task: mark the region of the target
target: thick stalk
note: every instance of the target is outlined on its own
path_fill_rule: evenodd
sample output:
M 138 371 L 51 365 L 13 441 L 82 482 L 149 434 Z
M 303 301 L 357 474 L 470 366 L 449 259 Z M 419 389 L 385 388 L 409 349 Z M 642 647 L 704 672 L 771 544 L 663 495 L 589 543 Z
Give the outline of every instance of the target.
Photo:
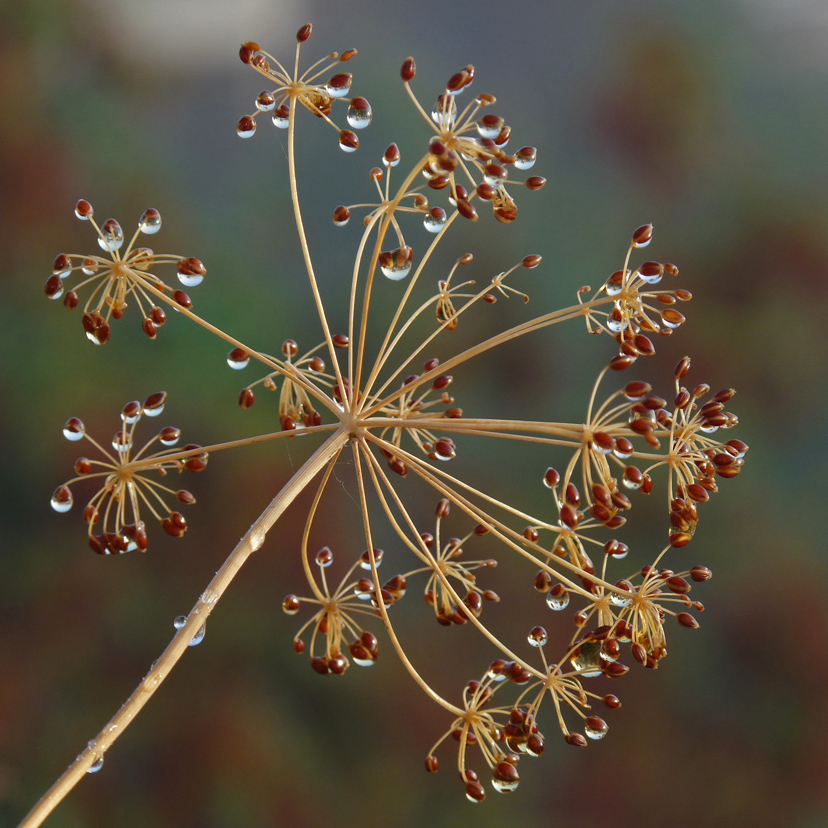
M 51 812 L 83 777 L 95 762 L 101 760 L 106 752 L 146 704 L 188 648 L 192 640 L 201 630 L 213 609 L 248 557 L 261 546 L 268 531 L 289 506 L 331 459 L 335 457 L 348 440 L 348 432 L 341 428 L 321 446 L 290 479 L 265 509 L 238 543 L 197 601 L 187 617 L 186 623 L 178 630 L 167 647 L 131 696 L 45 794 L 20 824 L 18 828 L 37 828 Z

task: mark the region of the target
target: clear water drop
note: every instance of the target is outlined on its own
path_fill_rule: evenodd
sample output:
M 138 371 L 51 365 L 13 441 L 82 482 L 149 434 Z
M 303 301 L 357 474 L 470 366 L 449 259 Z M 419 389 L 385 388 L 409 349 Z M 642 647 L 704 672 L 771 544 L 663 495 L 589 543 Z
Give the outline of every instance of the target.
M 457 115 L 457 104 L 453 97 L 441 94 L 436 101 L 431 114 L 432 120 L 439 125 L 452 126 L 455 120 Z
M 266 533 L 262 531 L 258 531 L 251 534 L 250 541 L 251 547 L 253 551 L 258 551 L 263 544 L 265 539 Z
M 407 276 L 411 269 L 413 258 L 413 252 L 412 248 L 406 246 L 394 251 L 385 251 L 380 254 L 379 260 L 382 273 L 389 279 L 395 281 L 401 280 Z
M 608 726 L 604 720 L 596 716 L 589 716 L 585 722 L 585 733 L 590 739 L 597 740 L 603 739 L 608 731 Z
M 570 594 L 564 589 L 557 592 L 554 587 L 546 596 L 546 602 L 550 609 L 557 611 L 563 610 L 569 605 L 570 599 Z
M 162 223 L 160 213 L 155 208 L 149 208 L 142 215 L 138 225 L 141 232 L 149 235 L 157 233 L 161 228 Z
M 353 77 L 347 73 L 338 73 L 329 80 L 325 87 L 325 91 L 333 98 L 340 98 L 346 96 L 350 90 Z
M 73 504 L 73 500 L 71 490 L 66 486 L 61 486 L 56 489 L 51 498 L 50 502 L 53 509 L 57 512 L 64 513 L 70 510 Z
M 371 123 L 372 117 L 372 110 L 369 102 L 364 97 L 355 97 L 351 102 L 346 117 L 349 125 L 355 129 L 361 129 L 366 127 Z
M 89 258 L 85 258 L 82 263 L 81 269 L 84 275 L 94 275 L 97 271 L 100 265 L 93 259 Z
M 535 148 L 531 147 L 525 147 L 516 153 L 514 164 L 515 168 L 521 170 L 527 170 L 534 166 L 537 155 Z
M 432 233 L 438 233 L 445 225 L 447 221 L 447 214 L 441 207 L 434 207 L 426 213 L 423 222 L 425 229 Z
M 104 763 L 104 756 L 98 756 L 95 760 L 89 767 L 86 772 L 90 774 L 99 772 L 102 768 Z
M 192 647 L 196 646 L 202 642 L 205 636 L 206 632 L 206 621 L 199 629 L 189 643 L 188 646 Z
M 573 667 L 580 672 L 581 677 L 595 677 L 601 675 L 602 671 L 601 643 L 592 641 L 594 642 L 586 642 L 580 645 L 571 656 L 570 661 Z
M 173 623 L 175 629 L 178 630 L 182 629 L 186 625 L 187 617 L 183 615 L 176 617 Z
M 83 423 L 77 418 L 70 418 L 64 427 L 63 434 L 66 439 L 70 441 L 77 441 L 83 438 L 85 431 Z
M 101 230 L 101 234 L 98 238 L 98 245 L 105 251 L 111 253 L 123 246 L 124 238 L 123 230 L 115 219 L 108 219 L 104 224 Z
M 280 129 L 287 129 L 289 126 L 289 110 L 287 106 L 283 105 L 274 111 L 272 118 L 272 121 L 275 126 Z

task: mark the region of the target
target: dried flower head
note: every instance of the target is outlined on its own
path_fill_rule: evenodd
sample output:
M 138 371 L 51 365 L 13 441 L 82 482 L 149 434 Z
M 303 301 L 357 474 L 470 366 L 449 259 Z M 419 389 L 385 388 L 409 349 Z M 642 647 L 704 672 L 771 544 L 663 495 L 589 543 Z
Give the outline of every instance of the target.
M 450 720 L 449 729 L 427 754 L 426 770 L 438 770 L 437 747 L 450 736 L 457 740 L 460 777 L 471 802 L 483 802 L 486 791 L 470 761 L 478 750 L 495 791 L 508 795 L 519 786 L 518 762 L 544 753 L 541 721 L 549 718 L 572 746 L 583 747 L 609 732 L 593 705 L 617 710 L 621 701 L 601 685 L 627 675 L 629 659 L 653 668 L 667 655 L 665 623 L 695 630 L 702 605 L 689 597 L 691 587 L 711 577 L 705 565 L 674 572 L 664 561 L 695 538 L 699 509 L 722 480 L 739 475 L 747 446 L 737 440 L 719 441 L 713 433 L 736 425 L 729 388 L 707 400 L 708 385 L 685 388 L 689 357 L 676 366 L 673 407 L 637 378 L 599 398 L 600 385 L 656 351 L 652 334 L 672 334 L 685 320 L 673 306 L 690 298 L 686 291 L 655 288 L 664 275 L 676 276 L 675 265 L 630 261 L 653 238 L 652 224 L 635 230 L 623 266 L 595 292 L 582 287 L 573 306 L 544 311 L 506 328 L 498 325 L 499 298 L 519 297 L 525 306 L 541 256 L 531 252 L 507 269 L 456 251 L 450 272 L 430 270 L 437 245 L 444 245 L 457 218 L 477 218 L 474 199 L 492 201 L 496 220 L 510 224 L 517 211 L 506 184 L 512 169 L 529 170 L 537 153 L 528 146 L 509 156 L 504 149 L 511 130 L 488 110 L 495 98 L 482 94 L 460 111 L 456 99 L 475 77 L 471 65 L 450 78 L 429 116 L 413 96 L 414 61 L 404 61 L 401 74 L 407 91 L 432 130 L 427 151 L 400 175 L 401 151 L 392 143 L 369 175 L 380 200 L 336 207 L 333 223 L 344 227 L 354 209 L 368 209 L 354 258 L 346 307 L 326 306 L 303 221 L 296 176 L 296 103 L 329 122 L 332 105 L 349 94 L 351 75 L 331 72 L 356 53 L 333 54 L 299 75 L 299 50 L 312 29 L 300 28 L 293 73 L 252 42 L 242 45 L 241 59 L 277 85 L 256 100 L 287 133 L 289 192 L 322 341 L 301 355 L 296 339 L 284 339 L 280 356 L 266 353 L 200 319 L 187 305 L 180 312 L 231 346 L 226 363 L 236 370 L 258 361 L 261 376 L 240 390 L 239 406 L 249 410 L 260 386 L 278 393 L 277 430 L 217 445 L 147 453 L 150 446 L 173 436 L 167 428 L 136 454 L 131 453 L 135 421 L 150 403 L 126 405 L 112 453 L 93 442 L 105 459 L 82 462 L 77 474 L 103 483 L 87 508 L 89 528 L 102 519 L 104 534 L 92 546 L 105 554 L 147 548 L 141 510 L 149 510 L 171 534 L 182 535 L 186 524 L 164 501 L 180 495 L 147 475 L 194 469 L 217 451 L 274 440 L 313 441 L 317 447 L 254 521 L 188 615 L 175 620 L 176 636 L 128 701 L 32 813 L 39 820 L 102 756 L 188 647 L 203 639 L 206 619 L 246 559 L 263 546 L 268 532 L 300 494 L 315 484 L 317 490 L 306 516 L 300 551 L 307 586 L 288 595 L 281 606 L 290 615 L 312 610 L 292 640 L 298 654 L 308 649 L 314 671 L 342 676 L 352 662 L 367 667 L 377 660 L 382 632 L 410 677 Z M 467 362 L 531 333 L 571 320 L 583 320 L 589 332 L 609 332 L 618 348 L 596 380 L 581 422 L 488 418 L 455 404 Z M 397 633 L 399 604 L 415 580 L 422 579 L 425 602 L 415 603 L 443 626 L 473 628 L 493 651 L 481 679 L 466 683 L 458 705 L 437 690 L 431 660 L 415 665 Z M 86 315 L 121 309 L 127 294 L 169 300 L 160 284 L 133 263 L 143 259 L 130 247 L 122 260 L 105 224 L 100 236 L 112 259 Z M 638 499 L 662 488 L 669 543 L 654 556 L 626 539 Z M 351 492 L 362 528 L 359 538 L 344 537 L 325 520 L 327 499 L 339 488 L 338 466 L 351 475 Z M 490 448 L 494 440 L 509 447 L 505 461 L 477 480 L 455 458 Z M 545 492 L 536 511 L 519 502 L 522 490 L 507 479 L 521 446 L 533 449 L 520 474 Z M 528 635 L 512 642 L 492 622 L 499 612 L 524 613 Z M 568 642 L 552 660 L 547 626 L 554 617 L 575 621 Z M 514 607 L 494 590 L 507 578 L 525 586 L 527 598 Z M 351 127 L 366 126 L 371 113 L 364 99 L 352 98 L 347 116 Z M 490 332 L 472 344 L 460 344 L 454 331 L 468 320 Z M 52 503 L 61 512 L 71 506 L 70 481 L 57 489 Z M 64 257 L 48 292 L 58 293 L 73 257 Z M 446 206 L 429 206 L 426 190 L 449 190 Z M 378 521 L 390 528 L 396 542 L 377 547 Z M 434 513 L 413 496 L 417 486 L 428 489 Z M 68 421 L 69 439 L 87 436 L 79 420 Z M 255 132 L 255 115 L 238 125 L 243 138 Z M 440 649 L 451 634 L 427 623 L 416 629 L 441 634 Z M 354 133 L 339 131 L 344 150 L 356 148 Z M 445 538 L 450 514 L 459 536 Z M 533 176 L 524 185 L 537 190 L 545 180 Z M 472 559 L 479 544 L 495 551 Z M 379 577 L 382 562 L 397 575 Z M 506 498 L 494 493 L 505 482 Z
M 180 429 L 170 426 L 164 427 L 138 451 L 133 452 L 135 427 L 142 416 L 155 417 L 162 413 L 166 399 L 166 392 L 158 392 L 149 396 L 142 404 L 137 401 L 128 402 L 121 411 L 121 427 L 112 438 L 110 451 L 88 434 L 82 421 L 74 416 L 64 426 L 63 435 L 70 441 L 87 440 L 97 451 L 103 459 L 78 458 L 73 466 L 77 476 L 58 487 L 52 496 L 51 505 L 58 512 L 66 512 L 73 506 L 72 484 L 93 480 L 100 486 L 84 508 L 83 517 L 88 526 L 89 544 L 94 551 L 102 555 L 121 554 L 136 550 L 144 552 L 148 545 L 146 525 L 140 514 L 148 512 L 159 521 L 166 532 L 174 537 L 183 537 L 188 525 L 182 513 L 169 507 L 168 502 L 174 499 L 178 505 L 193 505 L 196 498 L 186 489 L 174 489 L 163 484 L 149 473 L 165 478 L 169 471 L 200 472 L 206 467 L 208 456 L 199 446 L 189 445 L 182 451 L 172 449 L 180 440 Z M 155 444 L 165 447 L 153 453 L 147 452 Z
M 196 286 L 202 282 L 207 270 L 199 259 L 168 254 L 155 254 L 149 247 L 135 247 L 139 234 L 152 235 L 161 229 L 161 215 L 152 207 L 141 215 L 137 228 L 125 250 L 121 253 L 125 238 L 122 228 L 115 219 L 107 219 L 100 228 L 95 221 L 93 208 L 87 200 L 81 198 L 75 208 L 76 217 L 91 222 L 97 233 L 99 246 L 110 258 L 94 255 L 59 254 L 52 264 L 52 274 L 45 284 L 45 293 L 51 300 L 63 297 L 65 308 L 74 309 L 78 303 L 78 290 L 89 285 L 95 286 L 83 309 L 83 326 L 89 341 L 102 346 L 110 339 L 111 320 L 121 318 L 130 298 L 134 298 L 143 318 L 143 331 L 154 340 L 158 329 L 166 323 L 166 313 L 157 303 L 158 298 L 176 308 L 192 308 L 192 303 L 188 295 L 179 289 L 174 290 L 150 270 L 160 265 L 177 264 L 177 278 L 186 287 Z M 86 277 L 65 293 L 65 281 L 77 272 Z M 170 290 L 171 298 L 165 295 Z

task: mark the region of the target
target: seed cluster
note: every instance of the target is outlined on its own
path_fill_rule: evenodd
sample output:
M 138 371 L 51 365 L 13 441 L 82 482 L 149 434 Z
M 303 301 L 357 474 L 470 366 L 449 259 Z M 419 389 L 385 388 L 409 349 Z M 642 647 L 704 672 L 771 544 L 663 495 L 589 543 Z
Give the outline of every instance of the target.
M 76 417 L 65 424 L 67 439 L 90 441 L 103 459 L 76 461 L 76 477 L 56 489 L 51 505 L 61 513 L 72 507 L 72 488 L 92 478 L 100 485 L 83 512 L 93 550 L 106 555 L 148 548 L 143 513 L 150 512 L 170 535 L 183 536 L 187 521 L 166 502 L 194 503 L 189 491 L 169 489 L 156 480 L 172 471 L 201 471 L 214 452 L 278 439 L 318 441 L 317 449 L 273 500 L 285 509 L 309 485 L 317 489 L 305 519 L 300 554 L 308 588 L 285 596 L 281 607 L 289 616 L 305 613 L 292 644 L 318 674 L 343 676 L 352 663 L 367 668 L 377 662 L 383 635 L 417 685 L 440 707 L 450 723 L 426 756 L 426 770 L 436 772 L 444 742 L 455 740 L 461 782 L 469 800 L 480 803 L 487 796 L 481 773 L 490 775 L 492 789 L 505 795 L 518 789 L 520 759 L 542 756 L 549 722 L 572 747 L 603 739 L 610 727 L 602 717 L 622 704 L 604 685 L 627 674 L 630 662 L 657 669 L 667 654 L 667 628 L 696 629 L 703 606 L 690 592 L 712 576 L 706 565 L 687 565 L 684 551 L 697 534 L 700 513 L 723 481 L 741 473 L 748 445 L 728 435 L 739 419 L 728 410 L 734 391 L 689 383 L 689 356 L 674 368 L 668 400 L 642 379 L 617 380 L 686 321 L 676 306 L 691 299 L 689 291 L 658 286 L 679 274 L 673 263 L 631 261 L 654 237 L 650 223 L 633 231 L 622 269 L 608 276 L 596 291 L 584 286 L 571 306 L 534 315 L 509 328 L 497 327 L 498 301 L 513 298 L 525 304 L 541 255 L 529 253 L 506 270 L 462 252 L 448 272 L 430 273 L 433 254 L 458 218 L 476 221 L 480 202 L 491 202 L 495 220 L 509 224 L 517 217 L 513 188 L 540 189 L 546 181 L 537 175 L 518 182 L 512 176 L 535 165 L 534 147 L 506 151 L 512 130 L 490 110 L 495 97 L 482 93 L 460 110 L 458 99 L 476 77 L 471 65 L 451 76 L 428 112 L 410 89 L 417 70 L 409 57 L 401 68 L 404 88 L 430 128 L 423 152 L 404 175 L 397 172 L 403 153 L 393 142 L 368 175 L 379 199 L 335 207 L 333 224 L 344 228 L 355 210 L 365 210 L 345 308 L 326 308 L 301 215 L 295 171 L 299 107 L 327 122 L 337 100 L 348 101 L 348 125 L 362 129 L 372 120 L 367 100 L 349 95 L 352 75 L 339 71 L 357 52 L 332 53 L 300 75 L 298 54 L 312 33 L 309 24 L 299 29 L 294 69 L 289 71 L 254 42 L 242 44 L 240 59 L 275 85 L 256 98 L 257 113 L 240 119 L 238 135 L 250 138 L 263 111 L 287 132 L 291 199 L 322 336 L 305 352 L 289 337 L 276 355 L 265 353 L 197 317 L 187 296 L 166 286 L 149 268 L 175 262 L 185 287 L 202 281 L 202 262 L 134 247 L 137 236 L 160 228 L 158 211 L 148 210 L 122 256 L 123 232 L 112 219 L 98 229 L 88 202 L 79 201 L 76 214 L 92 222 L 108 258 L 59 255 L 45 291 L 52 299 L 63 295 L 65 279 L 80 268 L 87 277 L 64 297 L 68 308 L 77 305 L 77 288 L 95 284 L 83 314 L 88 337 L 100 345 L 109 339 L 109 325 L 134 297 L 151 339 L 165 318 L 156 300 L 165 301 L 230 345 L 226 364 L 238 371 L 258 362 L 259 376 L 240 390 L 238 405 L 249 410 L 262 388 L 278 393 L 273 432 L 212 446 L 174 450 L 178 428 L 164 428 L 137 453 L 132 450 L 137 420 L 160 413 L 164 394 L 126 405 L 110 451 L 94 440 Z M 484 418 L 458 406 L 465 364 L 514 339 L 574 319 L 613 343 L 612 354 L 596 381 L 580 423 Z M 478 665 L 453 702 L 434 685 L 444 678 L 411 661 L 397 634 L 397 604 L 418 592 L 422 611 L 439 623 L 419 625 L 417 633 L 440 635 L 440 647 L 450 646 L 451 627 L 473 626 L 493 650 L 488 667 Z M 485 450 L 492 439 L 534 448 L 528 465 L 520 470 L 545 496 L 539 513 L 491 494 L 494 479 L 506 478 L 508 469 L 491 469 L 493 480 L 475 482 L 454 471 L 458 454 Z M 665 498 L 662 548 L 649 551 L 627 534 L 637 499 L 661 492 Z M 322 517 L 346 473 L 363 532 L 346 538 Z M 262 545 L 274 519 L 268 506 L 227 560 L 234 565 Z M 493 631 L 499 613 L 526 614 L 525 638 L 505 641 Z M 499 600 L 498 583 L 524 584 L 526 597 L 517 608 Z M 567 629 L 566 644 L 552 660 L 548 625 L 559 618 Z M 459 346 L 454 331 L 467 323 L 488 333 L 474 344 Z M 396 541 L 384 550 L 374 543 L 378 521 L 390 526 Z M 193 613 L 214 605 L 229 581 L 210 587 Z M 179 635 L 203 633 L 203 620 L 177 619 Z M 414 496 L 416 483 L 436 495 L 425 512 Z M 343 150 L 357 149 L 356 134 L 336 127 Z M 445 190 L 445 203 L 432 206 L 428 197 Z M 476 558 L 475 548 L 486 544 L 496 552 Z

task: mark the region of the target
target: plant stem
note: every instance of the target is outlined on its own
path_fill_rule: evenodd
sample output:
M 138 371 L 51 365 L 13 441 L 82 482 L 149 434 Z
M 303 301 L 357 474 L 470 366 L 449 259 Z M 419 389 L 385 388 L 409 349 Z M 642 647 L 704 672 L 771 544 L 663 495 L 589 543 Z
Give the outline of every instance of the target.
M 265 509 L 238 543 L 199 598 L 187 617 L 186 623 L 178 630 L 165 650 L 129 698 L 44 795 L 21 823 L 18 828 L 37 828 L 80 780 L 94 763 L 101 758 L 146 704 L 188 648 L 191 641 L 201 629 L 217 603 L 251 553 L 260 548 L 270 528 L 319 472 L 338 454 L 349 439 L 349 434 L 344 428 L 331 435 L 288 481 Z

